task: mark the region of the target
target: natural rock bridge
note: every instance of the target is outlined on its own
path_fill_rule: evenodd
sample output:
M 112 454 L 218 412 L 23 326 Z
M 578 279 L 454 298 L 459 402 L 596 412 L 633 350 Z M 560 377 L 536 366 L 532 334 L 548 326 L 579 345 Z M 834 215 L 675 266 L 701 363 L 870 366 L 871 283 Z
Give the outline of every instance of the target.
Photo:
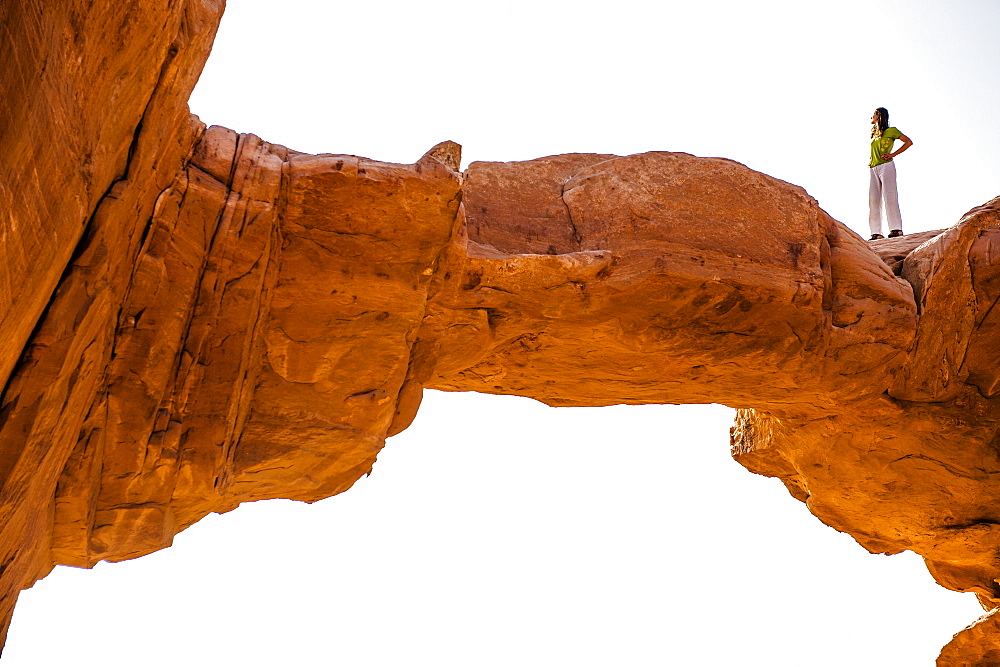
M 976 593 L 988 610 L 1000 605 L 1000 499 L 998 298 L 1000 294 L 1000 199 L 974 210 L 949 230 L 868 244 L 828 215 L 804 191 L 730 161 L 659 152 L 628 156 L 573 154 L 516 163 L 477 162 L 459 173 L 460 147 L 447 141 L 410 166 L 340 155 L 308 155 L 197 121 L 184 103 L 208 53 L 222 7 L 211 1 L 69 4 L 51 8 L 26 0 L 0 6 L 0 20 L 23 39 L 3 43 L 2 218 L 0 464 L 3 485 L 0 543 L 2 614 L 8 623 L 18 592 L 58 565 L 133 558 L 170 545 L 174 534 L 209 514 L 268 497 L 314 501 L 344 491 L 370 469 L 386 437 L 407 428 L 426 388 L 526 395 L 555 406 L 716 402 L 739 408 L 732 453 L 749 470 L 779 478 L 817 517 L 875 552 L 917 551 L 942 586 Z M 944 648 L 939 664 L 988 664 L 1000 650 L 992 614 Z

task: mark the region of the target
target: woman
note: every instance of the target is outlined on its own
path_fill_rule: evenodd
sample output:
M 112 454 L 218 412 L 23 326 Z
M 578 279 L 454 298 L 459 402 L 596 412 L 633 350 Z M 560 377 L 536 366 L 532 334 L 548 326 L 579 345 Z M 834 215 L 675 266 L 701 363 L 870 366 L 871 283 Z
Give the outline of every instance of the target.
M 889 237 L 898 237 L 903 235 L 897 195 L 896 174 L 893 158 L 909 148 L 913 142 L 894 127 L 890 127 L 888 111 L 882 107 L 878 107 L 872 117 L 870 169 L 870 192 L 869 196 L 871 240 L 883 239 L 881 214 L 882 202 L 884 198 L 890 232 Z M 897 151 L 891 152 L 893 144 L 897 138 L 904 143 Z

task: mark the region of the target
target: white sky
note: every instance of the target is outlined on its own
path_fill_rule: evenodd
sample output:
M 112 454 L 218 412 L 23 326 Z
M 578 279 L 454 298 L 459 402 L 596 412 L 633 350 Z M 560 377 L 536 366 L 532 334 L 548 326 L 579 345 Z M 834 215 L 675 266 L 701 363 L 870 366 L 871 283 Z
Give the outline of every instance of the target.
M 752 475 L 728 457 L 729 410 L 716 405 L 554 409 L 526 399 L 429 392 L 414 426 L 388 443 L 372 475 L 346 494 L 309 506 L 282 500 L 252 504 L 224 516 L 211 516 L 176 538 L 175 546 L 142 559 L 85 570 L 61 568 L 20 597 L 3 665 L 247 665 L 451 666 L 760 665 L 929 665 L 950 635 L 982 613 L 972 597 L 938 588 L 914 555 L 870 556 L 849 537 L 822 525 L 775 480 Z M 873 108 L 882 105 L 915 145 L 897 161 L 905 232 L 950 226 L 966 210 L 1000 194 L 1000 133 L 997 129 L 1000 3 L 994 1 L 793 3 L 533 2 L 231 0 L 215 49 L 190 105 L 203 119 L 303 151 L 355 154 L 408 163 L 445 138 L 464 144 L 466 161 L 527 159 L 557 153 L 674 150 L 729 158 L 806 188 L 833 216 L 867 237 L 868 124 Z

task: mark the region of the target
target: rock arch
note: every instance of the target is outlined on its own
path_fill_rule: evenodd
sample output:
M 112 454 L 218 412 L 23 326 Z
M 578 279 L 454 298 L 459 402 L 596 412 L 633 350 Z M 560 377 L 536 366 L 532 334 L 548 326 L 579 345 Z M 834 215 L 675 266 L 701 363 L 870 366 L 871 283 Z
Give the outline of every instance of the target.
M 131 558 L 169 545 L 173 535 L 206 514 L 260 498 L 315 500 L 343 491 L 370 468 L 385 438 L 410 423 L 424 387 L 527 395 L 554 405 L 718 401 L 741 409 L 733 433 L 733 456 L 751 470 L 779 478 L 816 516 L 875 552 L 916 551 L 946 588 L 975 592 L 989 609 L 999 602 L 998 573 L 996 303 L 997 200 L 977 208 L 944 233 L 868 244 L 826 214 L 803 190 L 727 160 L 660 152 L 628 156 L 574 154 L 516 163 L 476 163 L 459 173 L 459 147 L 446 141 L 409 166 L 341 155 L 307 155 L 220 127 L 205 128 L 184 104 L 210 48 L 223 4 L 208 0 L 125 5 L 66 3 L 52 9 L 27 0 L 0 7 L 0 19 L 23 38 L 3 45 L 6 131 L 2 132 L 3 285 L 0 423 L 2 611 L 8 621 L 17 593 L 60 563 L 82 566 Z M 986 620 L 945 649 L 945 665 L 993 650 L 995 636 Z

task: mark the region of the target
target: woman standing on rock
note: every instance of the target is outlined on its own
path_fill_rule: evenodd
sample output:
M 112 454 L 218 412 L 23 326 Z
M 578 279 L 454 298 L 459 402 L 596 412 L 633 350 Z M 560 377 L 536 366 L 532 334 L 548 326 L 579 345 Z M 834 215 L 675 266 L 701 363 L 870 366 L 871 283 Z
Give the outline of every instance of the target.
M 872 117 L 870 164 L 870 191 L 869 195 L 871 240 L 882 239 L 882 202 L 884 198 L 890 238 L 903 236 L 901 219 L 898 202 L 895 167 L 892 159 L 910 147 L 913 142 L 896 128 L 889 126 L 889 113 L 884 107 L 878 107 Z M 895 152 L 890 152 L 896 138 L 904 144 Z

